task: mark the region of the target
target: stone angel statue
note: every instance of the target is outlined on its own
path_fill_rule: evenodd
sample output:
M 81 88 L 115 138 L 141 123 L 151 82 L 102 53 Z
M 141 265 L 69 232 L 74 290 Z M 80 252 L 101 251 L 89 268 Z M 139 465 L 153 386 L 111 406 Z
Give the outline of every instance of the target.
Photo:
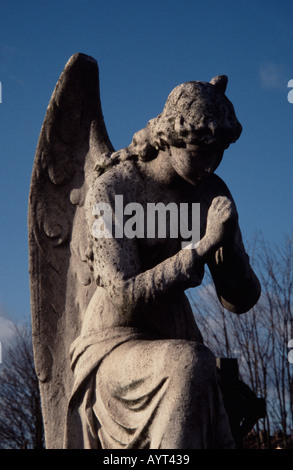
M 211 273 L 219 300 L 226 309 L 237 314 L 245 313 L 257 302 L 260 295 L 260 284 L 250 265 L 242 240 L 235 203 L 225 183 L 214 173 L 229 145 L 237 140 L 242 130 L 231 103 L 225 95 L 227 76 L 217 76 L 209 82 L 194 81 L 181 84 L 170 93 L 162 113 L 135 134 L 130 146 L 115 152 L 105 128 L 100 101 L 98 65 L 95 60 L 83 54 L 74 54 L 65 66 L 51 98 L 40 135 L 33 168 L 29 205 L 29 237 L 32 320 L 35 364 L 40 386 L 47 448 L 136 449 L 170 449 L 233 448 L 234 444 L 221 394 L 214 355 L 205 345 L 185 293 L 186 289 L 201 285 L 206 265 Z M 187 247 L 181 232 L 174 236 L 174 210 L 178 207 L 191 208 L 193 204 L 200 204 L 198 240 Z M 166 209 L 166 220 L 173 220 L 162 236 L 159 221 L 149 230 L 147 223 L 148 208 L 160 204 Z M 194 223 L 192 211 L 188 209 L 186 223 L 189 228 Z M 116 204 L 118 196 L 124 204 L 118 215 Z M 120 219 L 115 232 L 108 226 Z

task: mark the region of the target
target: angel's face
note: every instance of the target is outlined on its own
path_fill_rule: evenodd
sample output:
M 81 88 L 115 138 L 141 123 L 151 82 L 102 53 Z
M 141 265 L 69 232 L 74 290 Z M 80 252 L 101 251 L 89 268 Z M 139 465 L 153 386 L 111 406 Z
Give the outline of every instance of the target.
M 181 148 L 170 146 L 170 161 L 173 168 L 180 177 L 193 185 L 215 171 L 221 162 L 225 148 L 217 144 L 200 144 L 196 145 L 186 144 L 185 148 Z

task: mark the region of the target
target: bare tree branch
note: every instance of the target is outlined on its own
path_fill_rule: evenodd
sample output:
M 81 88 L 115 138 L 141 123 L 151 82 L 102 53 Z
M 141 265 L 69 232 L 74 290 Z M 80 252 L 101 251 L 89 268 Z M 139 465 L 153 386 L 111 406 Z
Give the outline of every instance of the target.
M 29 327 L 25 326 L 21 328 L 14 325 L 15 333 L 14 339 L 8 350 L 3 352 L 3 362 L 0 367 L 0 405 L 1 409 L 0 418 L 0 448 L 22 449 L 25 448 L 44 448 L 44 444 L 43 425 L 41 411 L 40 397 L 37 377 L 35 372 L 31 339 L 31 332 Z

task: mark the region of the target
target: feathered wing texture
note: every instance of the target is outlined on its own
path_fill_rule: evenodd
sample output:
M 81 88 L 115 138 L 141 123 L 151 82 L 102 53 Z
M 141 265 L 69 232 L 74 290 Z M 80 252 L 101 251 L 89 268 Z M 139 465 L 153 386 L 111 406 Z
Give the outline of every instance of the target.
M 113 151 L 104 122 L 100 102 L 98 65 L 96 61 L 90 57 L 82 54 L 74 54 L 67 63 L 56 86 L 49 104 L 40 135 L 34 163 L 30 190 L 28 223 L 29 229 L 29 256 L 33 341 L 36 371 L 39 379 L 47 448 L 62 448 L 64 428 L 67 406 L 72 384 L 72 373 L 70 369 L 69 349 L 72 342 L 79 333 L 83 315 L 96 286 L 88 262 L 90 257 L 89 238 L 85 217 L 84 202 L 87 191 L 90 184 L 95 164 L 103 155 Z

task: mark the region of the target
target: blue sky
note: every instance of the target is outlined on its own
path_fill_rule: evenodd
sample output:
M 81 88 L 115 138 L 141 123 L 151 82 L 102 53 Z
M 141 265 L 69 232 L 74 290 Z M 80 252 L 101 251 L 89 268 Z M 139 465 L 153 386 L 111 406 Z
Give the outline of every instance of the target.
M 2 86 L 2 102 L 0 106 L 0 150 L 1 154 L 0 197 L 1 228 L 0 237 L 1 262 L 0 275 L 0 312 L 14 319 L 30 318 L 27 233 L 27 209 L 30 180 L 35 151 L 39 134 L 49 100 L 63 67 L 72 54 L 79 51 L 92 56 L 99 62 L 102 106 L 107 128 L 114 147 L 118 149 L 129 144 L 135 132 L 146 125 L 147 121 L 159 114 L 170 91 L 178 84 L 192 80 L 209 81 L 214 75 L 225 74 L 229 77 L 227 95 L 233 103 L 238 117 L 243 126 L 242 136 L 226 153 L 218 172 L 230 189 L 238 207 L 244 240 L 250 240 L 257 231 L 262 231 L 266 239 L 273 243 L 279 243 L 283 235 L 292 229 L 293 105 L 288 102 L 288 81 L 293 78 L 293 1 L 236 0 L 210 1 L 182 0 L 43 0 L 2 0 L 0 7 L 0 79 Z

